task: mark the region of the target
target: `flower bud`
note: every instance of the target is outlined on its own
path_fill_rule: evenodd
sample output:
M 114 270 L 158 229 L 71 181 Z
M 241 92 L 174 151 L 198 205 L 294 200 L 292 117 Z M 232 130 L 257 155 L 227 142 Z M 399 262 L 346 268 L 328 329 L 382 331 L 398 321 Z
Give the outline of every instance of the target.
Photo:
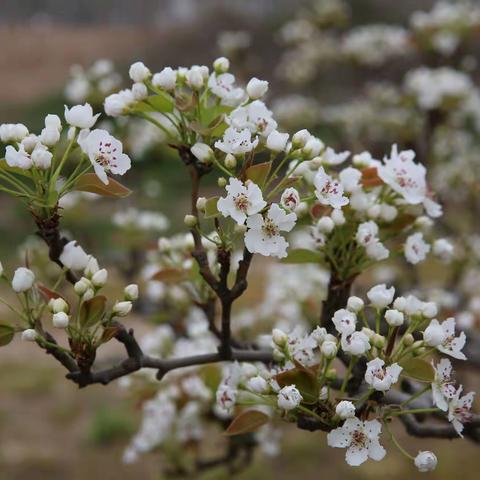
M 91 288 L 91 283 L 87 278 L 83 277 L 78 281 L 76 282 L 74 286 L 74 290 L 77 295 L 81 295 L 85 294 L 86 291 Z
M 424 341 L 428 346 L 432 347 L 436 347 L 443 343 L 445 337 L 445 333 L 442 327 L 436 319 L 433 319 L 425 330 L 423 334 Z
M 248 382 L 247 383 L 247 388 L 252 391 L 256 393 L 261 393 L 259 394 L 265 393 L 269 390 L 269 386 L 266 380 L 262 377 L 258 375 L 257 376 L 250 378 Z
M 426 302 L 422 305 L 421 310 L 421 312 L 423 316 L 430 319 L 435 317 L 437 315 L 438 311 L 437 305 L 433 302 Z
M 169 251 L 171 247 L 171 243 L 169 239 L 165 237 L 160 237 L 158 241 L 158 247 L 159 251 L 163 253 Z
M 102 269 L 98 271 L 92 276 L 91 283 L 96 287 L 102 287 L 106 284 L 108 277 L 108 272 L 106 269 Z
M 340 209 L 334 209 L 331 214 L 331 217 L 336 226 L 340 226 L 345 224 L 346 220 L 343 211 Z
M 94 289 L 90 288 L 88 289 L 87 289 L 85 293 L 84 293 L 82 297 L 82 301 L 88 301 L 92 299 L 95 295 Z
M 258 99 L 267 93 L 269 83 L 266 81 L 260 80 L 254 76 L 248 83 L 246 89 L 248 95 L 252 100 Z
M 349 401 L 344 400 L 339 403 L 336 407 L 335 413 L 340 417 L 340 418 L 344 420 L 348 418 L 352 418 L 355 417 L 355 407 L 353 403 Z
M 347 303 L 347 309 L 352 312 L 357 313 L 361 311 L 364 307 L 364 301 L 360 298 L 356 296 L 352 296 L 348 298 Z
M 275 130 L 273 130 L 268 136 L 266 141 L 266 145 L 268 149 L 274 152 L 281 152 L 285 150 L 289 137 L 288 133 L 281 133 Z
M 322 344 L 320 348 L 321 353 L 328 359 L 331 359 L 335 357 L 337 353 L 338 349 L 336 342 L 328 340 L 327 340 L 322 343 Z
M 232 154 L 228 153 L 225 158 L 224 162 L 225 166 L 229 169 L 233 169 L 235 168 L 237 164 L 237 160 L 235 156 Z
M 337 377 L 337 373 L 335 368 L 331 368 L 326 372 L 326 376 L 325 374 L 327 380 L 335 380 Z
M 319 154 L 323 149 L 325 145 L 324 144 L 321 140 L 315 137 L 311 137 L 306 143 L 302 150 L 303 155 L 308 158 L 312 158 L 318 156 Z
M 84 270 L 84 275 L 90 278 L 100 269 L 97 261 L 96 258 L 91 255 L 90 255 L 86 266 Z
M 224 73 L 228 71 L 230 67 L 230 63 L 227 57 L 218 57 L 213 63 L 213 67 L 216 73 L 220 74 Z
M 75 270 L 84 270 L 87 266 L 89 262 L 90 257 L 84 251 L 81 246 L 77 245 L 77 241 L 71 241 L 65 245 L 59 259 L 64 266 L 70 269 Z
M 224 188 L 227 184 L 228 183 L 226 178 L 223 177 L 219 177 L 217 181 L 217 183 L 220 188 Z
M 320 401 L 324 401 L 328 399 L 328 388 L 327 386 L 323 386 L 320 390 L 319 395 L 319 399 Z
M 208 164 L 212 163 L 214 155 L 214 153 L 210 146 L 204 143 L 198 142 L 192 146 L 191 149 L 192 154 L 198 159 L 201 163 Z
M 409 346 L 411 346 L 414 342 L 415 341 L 413 335 L 409 333 L 403 337 L 403 344 L 408 347 Z
M 57 298 L 53 298 L 49 301 L 48 306 L 50 311 L 55 314 L 61 312 L 68 312 L 69 310 L 69 306 L 63 298 L 59 297 Z
M 2 277 L 4 272 L 4 269 L 2 264 L 0 261 L 0 277 Z
M 388 306 L 393 300 L 394 295 L 395 291 L 394 287 L 387 288 L 385 284 L 376 285 L 367 292 L 367 296 L 374 307 L 382 309 Z
M 52 147 L 57 144 L 60 139 L 60 133 L 59 129 L 46 127 L 47 128 L 42 129 L 41 133 L 39 137 L 40 140 L 43 145 L 50 147 Z
M 133 82 L 143 82 L 148 79 L 151 75 L 151 73 L 149 69 L 141 62 L 134 62 L 130 67 L 129 72 L 129 76 Z
M 138 299 L 139 293 L 139 289 L 137 284 L 131 284 L 127 286 L 126 286 L 124 290 L 124 294 L 125 300 L 130 301 L 134 301 Z
M 292 144 L 293 148 L 302 148 L 305 146 L 306 142 L 312 138 L 312 135 L 307 131 L 309 130 L 303 129 L 294 134 L 292 137 Z
M 280 202 L 283 207 L 291 211 L 295 211 L 300 204 L 300 196 L 297 190 L 292 187 L 288 187 L 290 188 L 285 189 L 282 194 Z
M 169 67 L 165 67 L 161 72 L 154 74 L 152 79 L 152 83 L 155 87 L 163 89 L 169 91 L 174 90 L 176 85 L 177 75 L 176 71 Z
M 113 310 L 114 315 L 121 317 L 123 317 L 129 314 L 132 309 L 132 302 L 130 301 L 124 301 L 120 302 L 117 302 L 114 306 L 112 312 Z
M 393 327 L 397 327 L 402 325 L 404 322 L 404 314 L 401 312 L 397 310 L 394 309 L 390 309 L 386 311 L 385 316 L 385 320 L 387 324 Z
M 291 410 L 299 406 L 303 398 L 298 389 L 293 385 L 289 385 L 282 388 L 279 392 L 277 401 L 278 407 L 284 410 Z
M 24 267 L 20 267 L 15 271 L 14 276 L 12 282 L 12 287 L 14 291 L 18 293 L 25 292 L 31 289 L 35 280 L 35 276 L 32 271 Z
M 275 362 L 280 362 L 284 361 L 285 357 L 285 356 L 278 348 L 274 348 L 273 351 L 273 358 Z
M 414 458 L 414 463 L 420 472 L 427 472 L 432 471 L 436 468 L 437 464 L 437 458 L 433 452 L 429 451 L 419 451 L 418 455 Z
M 30 342 L 34 342 L 36 339 L 38 334 L 37 333 L 34 329 L 27 329 L 23 331 L 21 337 L 22 341 Z
M 64 312 L 59 312 L 54 314 L 52 318 L 53 327 L 63 329 L 67 327 L 69 323 L 69 316 Z
M 274 328 L 272 332 L 272 339 L 275 345 L 279 346 L 280 347 L 284 347 L 287 343 L 288 339 L 288 335 L 284 332 L 278 328 Z
M 143 83 L 138 82 L 133 85 L 131 90 L 133 96 L 136 101 L 141 101 L 147 98 L 148 96 L 148 90 L 145 84 Z
M 188 214 L 186 216 L 185 214 L 184 221 L 185 225 L 191 228 L 192 228 L 197 225 L 198 220 L 196 216 Z
M 375 334 L 373 341 L 374 346 L 380 349 L 384 347 L 385 343 L 385 337 L 379 334 Z
M 35 148 L 31 155 L 31 158 L 33 165 L 40 169 L 45 170 L 49 169 L 51 165 L 52 157 L 53 157 L 52 153 L 47 150 L 43 148 Z
M 317 223 L 317 228 L 319 232 L 323 233 L 328 234 L 332 232 L 335 226 L 335 224 L 333 220 L 329 217 L 327 216 L 323 216 L 325 217 L 320 218 Z

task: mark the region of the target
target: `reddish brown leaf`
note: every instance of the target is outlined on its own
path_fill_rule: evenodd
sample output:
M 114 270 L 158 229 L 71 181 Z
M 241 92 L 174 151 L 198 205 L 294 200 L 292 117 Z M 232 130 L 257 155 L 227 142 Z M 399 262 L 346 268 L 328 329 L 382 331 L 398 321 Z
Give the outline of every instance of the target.
M 269 416 L 262 412 L 255 410 L 247 410 L 242 412 L 236 417 L 232 421 L 224 433 L 226 436 L 231 436 L 249 433 L 256 431 L 256 430 L 269 421 Z

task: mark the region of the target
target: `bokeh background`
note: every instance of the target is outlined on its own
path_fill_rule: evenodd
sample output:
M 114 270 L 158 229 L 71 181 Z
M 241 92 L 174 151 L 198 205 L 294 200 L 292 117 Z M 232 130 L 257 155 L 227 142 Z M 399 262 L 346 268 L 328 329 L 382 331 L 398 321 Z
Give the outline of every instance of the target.
M 243 78 L 253 75 L 271 81 L 271 97 L 297 92 L 315 96 L 321 109 L 322 99 L 347 99 L 358 94 L 368 72 L 330 70 L 309 86 L 295 87 L 273 76 L 282 50 L 277 40 L 280 26 L 308 2 L 295 0 L 1 0 L 0 5 L 0 122 L 24 122 L 34 131 L 40 129 L 46 112 L 62 114 L 65 85 L 73 63 L 87 67 L 100 58 L 112 59 L 124 77 L 131 62 L 142 60 L 155 72 L 167 65 L 210 64 L 221 52 L 221 33 L 227 31 L 247 31 L 249 40 L 233 71 Z M 138 425 L 140 412 L 120 388 L 94 386 L 80 391 L 64 380 L 62 370 L 39 350 L 16 341 L 0 351 L 0 480 L 160 479 L 160 462 L 154 453 L 144 457 L 138 463 L 126 466 L 120 462 L 124 446 Z M 120 204 L 107 201 L 92 204 L 87 198 L 66 215 L 65 224 L 88 250 L 96 252 L 102 263 L 116 262 L 120 274 L 128 276 L 136 259 L 122 256 L 129 245 L 129 237 L 116 229 L 111 220 L 115 213 L 132 205 L 164 212 L 171 220 L 170 233 L 180 228 L 188 182 L 166 151 L 155 148 L 143 153 L 125 180 L 136 192 Z M 242 479 L 287 479 L 298 477 L 305 479 L 402 479 L 419 475 L 395 450 L 381 463 L 370 462 L 358 469 L 349 468 L 343 461 L 343 452 L 327 449 L 323 433 L 299 432 L 292 428 L 285 440 L 283 453 L 273 461 L 259 457 L 252 467 L 238 477 Z M 403 438 L 412 450 L 427 448 L 437 452 L 441 460 L 439 468 L 430 478 L 451 479 L 461 475 L 465 480 L 478 478 L 478 447 L 463 441 L 434 441 Z M 25 250 L 25 241 L 34 242 L 31 219 L 16 203 L 1 195 L 0 258 L 7 265 L 15 265 Z M 428 8 L 434 3 L 429 0 L 351 0 L 352 24 L 375 22 L 405 23 L 413 9 Z M 228 474 L 220 470 L 206 474 L 205 478 L 228 478 Z M 155 233 L 144 238 L 147 246 L 155 244 Z M 136 318 L 139 332 L 149 327 Z M 476 372 L 465 373 L 475 384 Z M 389 74 L 395 75 L 395 65 L 388 65 Z

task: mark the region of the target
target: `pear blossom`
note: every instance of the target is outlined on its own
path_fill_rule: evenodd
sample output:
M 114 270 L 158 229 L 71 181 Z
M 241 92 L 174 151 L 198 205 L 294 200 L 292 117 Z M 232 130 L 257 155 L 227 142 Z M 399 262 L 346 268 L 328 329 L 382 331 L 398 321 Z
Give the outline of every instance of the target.
M 436 347 L 439 351 L 454 358 L 461 360 L 465 360 L 467 359 L 465 355 L 461 350 L 465 346 L 466 340 L 466 336 L 464 332 L 460 332 L 459 336 L 455 338 L 455 318 L 451 317 L 444 321 L 441 325 L 444 335 L 443 341 Z
M 347 336 L 351 334 L 355 331 L 357 319 L 356 314 L 348 310 L 344 309 L 340 309 L 335 312 L 332 320 L 334 324 L 337 331 L 341 334 Z
M 90 132 L 82 131 L 78 139 L 78 143 L 85 154 L 87 154 L 96 174 L 103 183 L 107 185 L 109 182 L 107 173 L 117 174 L 122 175 L 131 168 L 131 160 L 123 151 L 122 143 L 114 137 L 109 134 L 106 130 L 97 129 Z
M 296 148 L 300 148 L 304 147 L 308 140 L 312 139 L 312 135 L 308 131 L 308 130 L 304 129 L 297 131 L 292 137 L 292 145 Z
M 42 130 L 39 139 L 42 143 L 44 145 L 48 147 L 52 147 L 56 145 L 60 139 L 61 134 L 60 130 L 56 128 L 47 127 L 43 129 Z
M 383 164 L 377 168 L 378 174 L 381 179 L 394 190 L 398 193 L 410 204 L 415 205 L 423 202 L 426 197 L 426 170 L 423 165 L 414 163 L 415 152 L 410 150 L 398 152 L 397 146 L 393 145 L 391 151 L 390 158 L 384 158 Z
M 347 301 L 347 309 L 351 311 L 352 312 L 357 313 L 361 311 L 364 307 L 364 302 L 360 297 L 354 296 L 350 296 Z
M 63 329 L 67 327 L 69 323 L 69 316 L 64 312 L 58 312 L 53 315 L 52 320 L 53 326 L 56 328 Z
M 135 82 L 143 82 L 148 79 L 151 75 L 151 73 L 149 69 L 143 64 L 144 63 L 139 61 L 134 63 L 130 66 L 129 73 L 129 77 Z
M 345 161 L 350 155 L 351 151 L 346 151 L 338 153 L 334 151 L 331 147 L 327 147 L 325 151 L 323 152 L 322 157 L 322 164 L 329 166 L 334 166 L 339 165 Z M 346 179 L 350 173 L 356 175 L 355 173 L 351 172 L 351 170 L 357 170 L 352 168 L 347 168 L 348 172 L 344 174 L 344 179 Z M 359 180 L 361 178 L 361 172 L 357 171 L 360 175 L 358 178 Z
M 255 100 L 247 105 L 236 108 L 226 119 L 227 123 L 238 130 L 249 129 L 252 134 L 257 134 L 267 138 L 277 127 L 277 122 L 272 118 L 272 113 L 261 100 Z M 287 134 L 283 134 L 283 138 Z
M 153 75 L 152 79 L 152 83 L 155 87 L 163 89 L 169 91 L 174 90 L 176 85 L 177 75 L 176 71 L 169 67 L 165 67 L 162 71 Z
M 449 402 L 454 398 L 457 392 L 452 378 L 453 374 L 452 363 L 447 359 L 442 359 L 437 365 L 433 365 L 435 373 L 434 380 L 431 385 L 432 387 L 432 393 L 434 404 L 443 411 L 448 411 Z
M 21 337 L 22 341 L 29 342 L 33 342 L 37 339 L 38 335 L 36 331 L 33 329 L 27 329 L 23 331 Z
M 211 163 L 214 153 L 210 146 L 204 143 L 198 142 L 191 147 L 191 151 L 194 156 L 201 162 L 206 164 Z
M 336 341 L 330 340 L 325 340 L 322 344 L 320 348 L 321 353 L 328 359 L 331 359 L 336 357 L 338 351 L 338 347 Z
M 358 466 L 365 462 L 368 458 L 378 461 L 382 460 L 386 453 L 385 449 L 379 444 L 379 436 L 381 432 L 381 423 L 377 420 L 366 421 L 364 422 L 355 417 L 346 419 L 342 426 L 335 429 L 328 433 L 327 438 L 327 442 L 330 447 L 339 448 L 346 448 L 346 460 L 349 465 L 354 466 Z
M 437 464 L 437 458 L 433 452 L 429 451 L 419 451 L 413 462 L 420 472 L 428 472 L 432 471 L 436 468 Z
M 118 117 L 126 114 L 128 109 L 132 107 L 136 102 L 133 92 L 129 89 L 125 89 L 110 95 L 105 98 L 104 107 L 105 113 L 110 116 L 114 117 Z
M 70 110 L 65 104 L 65 119 L 69 125 L 82 129 L 89 129 L 93 127 L 98 118 L 100 114 L 93 115 L 93 110 L 90 104 L 86 103 L 83 105 L 77 105 L 70 108 Z
M 323 142 L 319 139 L 319 138 L 311 136 L 307 141 L 304 146 L 302 150 L 303 155 L 309 158 L 313 158 L 318 156 L 325 146 Z
M 269 390 L 269 386 L 266 380 L 262 377 L 258 375 L 257 376 L 250 378 L 247 383 L 247 387 L 252 391 L 256 393 L 265 393 Z
M 352 418 L 355 417 L 355 407 L 353 403 L 349 401 L 343 401 L 339 402 L 335 410 L 336 414 L 342 419 L 344 420 L 348 418 Z
M 255 149 L 258 144 L 258 138 L 256 138 L 252 141 L 250 130 L 246 128 L 240 131 L 234 128 L 230 127 L 225 130 L 222 140 L 217 140 L 214 145 L 218 149 L 228 154 L 239 155 L 247 153 Z
M 295 385 L 289 385 L 282 388 L 278 393 L 278 397 L 277 401 L 278 407 L 284 410 L 290 410 L 294 409 L 299 406 L 303 398 L 299 391 Z
M 139 293 L 139 289 L 137 284 L 131 284 L 127 286 L 126 286 L 124 290 L 125 299 L 128 300 L 133 301 L 138 299 Z
M 3 143 L 9 143 L 18 142 L 22 140 L 29 134 L 28 130 L 26 126 L 20 123 L 16 124 L 0 124 L 0 141 Z
M 299 206 L 300 202 L 300 195 L 298 191 L 292 187 L 288 187 L 290 188 L 285 189 L 281 197 L 280 204 L 288 210 L 293 211 Z
M 289 134 L 287 133 L 281 133 L 275 130 L 273 130 L 268 136 L 266 141 L 266 145 L 268 149 L 274 152 L 280 152 L 284 151 L 287 145 Z
M 387 288 L 385 284 L 381 284 L 373 287 L 367 292 L 367 296 L 370 301 L 372 305 L 379 309 L 383 309 L 392 303 L 395 292 L 395 288 L 393 287 Z
M 233 219 L 240 225 L 244 224 L 248 216 L 256 214 L 262 210 L 267 204 L 263 199 L 262 193 L 259 187 L 254 183 L 250 181 L 244 184 L 236 178 L 231 177 L 227 186 L 226 185 L 227 196 L 219 199 L 217 203 L 218 210 L 226 217 L 230 216 Z
M 403 368 L 396 363 L 395 363 L 384 368 L 385 363 L 381 358 L 376 358 L 367 363 L 367 367 L 365 375 L 365 382 L 378 391 L 386 392 L 390 389 L 392 385 L 396 383 Z
M 116 316 L 123 317 L 127 315 L 131 311 L 133 306 L 131 301 L 120 301 L 122 302 L 118 302 L 113 306 L 112 313 L 116 315 Z
M 434 318 L 429 324 L 423 333 L 423 338 L 425 343 L 429 346 L 433 347 L 437 347 L 441 345 L 445 338 L 445 333 L 440 323 Z
M 208 82 L 208 86 L 212 93 L 221 99 L 221 104 L 228 106 L 236 106 L 240 104 L 245 97 L 245 93 L 243 89 L 235 86 L 235 77 L 230 73 L 223 73 L 219 75 L 212 73 L 209 78 Z
M 315 193 L 321 204 L 325 205 L 329 205 L 335 208 L 340 208 L 350 203 L 347 197 L 343 196 L 344 190 L 339 181 L 332 179 L 324 170 L 321 166 L 314 179 Z
M 47 148 L 43 147 L 40 144 L 35 147 L 30 157 L 34 166 L 40 169 L 45 170 L 49 169 L 52 161 L 53 155 Z
M 344 351 L 352 355 L 357 356 L 365 354 L 371 347 L 368 336 L 362 331 L 356 331 L 349 335 L 342 335 L 341 340 L 341 346 Z
M 401 326 L 404 322 L 404 316 L 403 312 L 400 311 L 395 309 L 390 309 L 385 312 L 385 319 L 386 323 L 390 326 L 395 327 Z
M 423 233 L 418 232 L 413 234 L 408 237 L 404 246 L 404 254 L 407 261 L 412 264 L 417 264 L 425 259 L 430 250 L 430 245 L 424 241 Z
M 377 261 L 384 260 L 389 257 L 390 252 L 384 245 L 384 244 L 378 241 L 374 241 L 367 245 L 365 250 L 368 257 Z
M 228 71 L 230 67 L 230 62 L 228 58 L 224 57 L 218 57 L 213 63 L 213 65 L 215 72 L 220 74 Z
M 29 154 L 25 150 L 24 146 L 20 145 L 17 151 L 12 145 L 7 145 L 5 152 L 5 158 L 7 165 L 11 167 L 15 167 L 19 168 L 23 170 L 27 170 L 31 168 L 33 164 L 33 162 Z
M 268 81 L 259 80 L 254 76 L 248 83 L 246 87 L 247 93 L 251 99 L 255 100 L 263 96 L 267 92 L 268 88 Z
M 19 267 L 14 273 L 12 281 L 12 287 L 15 292 L 20 293 L 25 292 L 31 289 L 35 280 L 35 276 L 33 272 L 29 269 L 23 267 Z
M 260 214 L 256 214 L 248 217 L 247 222 L 248 229 L 245 235 L 245 247 L 252 253 L 257 253 L 267 256 L 275 256 L 279 258 L 283 258 L 287 255 L 286 251 L 289 243 L 280 234 L 281 231 L 289 232 L 294 227 L 297 217 L 295 213 L 287 213 L 280 207 L 276 204 L 272 204 L 264 217 Z
M 434 255 L 441 259 L 441 260 L 445 262 L 449 262 L 453 258 L 455 251 L 454 247 L 448 240 L 441 238 L 443 239 L 438 239 L 434 241 L 432 250 Z
M 366 246 L 372 243 L 374 243 L 378 240 L 377 235 L 378 237 L 379 227 L 375 222 L 370 220 L 371 221 L 364 222 L 359 225 L 357 229 L 356 235 L 356 239 L 357 243 L 363 246 Z
M 82 247 L 78 245 L 76 241 L 72 240 L 64 246 L 63 250 L 59 258 L 62 264 L 66 267 L 73 270 L 83 270 L 87 265 L 89 260 L 89 256 L 85 252 Z
M 339 173 L 339 177 L 340 181 L 346 192 L 352 192 L 358 188 L 359 188 L 359 183 L 361 179 L 362 175 L 361 171 L 355 168 L 351 167 L 347 167 Z
M 475 393 L 471 392 L 463 396 L 460 396 L 462 392 L 462 387 L 460 387 L 449 403 L 448 414 L 448 419 L 452 424 L 454 428 L 461 438 L 463 437 L 462 433 L 464 428 L 464 423 L 468 423 L 472 417 L 471 409 L 474 399 Z
M 331 233 L 334 229 L 335 228 L 335 224 L 333 220 L 329 217 L 328 216 L 324 216 L 317 221 L 316 228 L 317 230 L 322 233 L 327 234 Z

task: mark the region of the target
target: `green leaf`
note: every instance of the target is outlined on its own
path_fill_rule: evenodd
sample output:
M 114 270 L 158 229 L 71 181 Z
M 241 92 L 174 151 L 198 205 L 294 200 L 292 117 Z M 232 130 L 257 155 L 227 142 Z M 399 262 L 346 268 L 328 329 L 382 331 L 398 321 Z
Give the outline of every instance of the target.
M 223 114 L 218 116 L 211 122 L 206 126 L 197 121 L 192 121 L 189 126 L 193 130 L 199 134 L 205 137 L 209 136 L 213 136 L 217 137 L 222 135 L 224 131 L 227 127 L 227 125 L 224 121 L 224 117 Z
M 15 334 L 15 329 L 12 325 L 4 323 L 0 323 L 0 347 L 8 345 L 13 339 Z
M 80 312 L 80 325 L 85 328 L 88 328 L 100 322 L 104 314 L 106 305 L 107 297 L 99 295 L 87 301 L 83 302 Z
M 157 94 L 159 95 L 149 96 L 146 100 L 147 103 L 153 107 L 155 111 L 164 113 L 168 113 L 172 112 L 174 107 L 174 103 L 173 98 L 166 94 Z
M 109 184 L 105 185 L 94 173 L 88 173 L 81 176 L 77 181 L 73 189 L 77 191 L 89 192 L 108 197 L 117 198 L 123 198 L 129 196 L 132 192 L 132 191 L 115 180 L 109 177 Z
M 207 218 L 212 218 L 216 217 L 220 214 L 217 207 L 217 203 L 220 197 L 216 196 L 208 199 L 205 205 L 205 210 L 204 217 Z
M 263 186 L 270 172 L 272 166 L 272 162 L 263 162 L 265 163 L 256 164 L 249 167 L 246 171 L 246 178 L 250 180 L 259 186 Z
M 263 425 L 269 422 L 270 419 L 269 416 L 262 412 L 255 410 L 247 410 L 242 412 L 236 417 L 232 421 L 224 433 L 227 436 L 231 436 L 249 433 L 254 432 Z
M 176 283 L 184 281 L 189 278 L 189 272 L 181 269 L 175 268 L 165 268 L 155 273 L 150 279 L 153 280 L 160 281 L 166 283 Z
M 282 263 L 292 264 L 315 263 L 322 263 L 323 259 L 321 253 L 313 251 L 306 249 L 293 249 L 288 252 L 288 256 L 281 260 Z
M 304 403 L 311 404 L 318 402 L 318 386 L 314 372 L 302 366 L 301 368 L 296 368 L 280 373 L 274 377 L 282 388 L 288 385 L 295 385 L 302 395 Z
M 414 357 L 403 361 L 399 363 L 403 370 L 403 374 L 407 376 L 411 377 L 417 380 L 425 382 L 433 382 L 435 376 L 435 372 L 433 367 L 430 363 L 423 359 Z

